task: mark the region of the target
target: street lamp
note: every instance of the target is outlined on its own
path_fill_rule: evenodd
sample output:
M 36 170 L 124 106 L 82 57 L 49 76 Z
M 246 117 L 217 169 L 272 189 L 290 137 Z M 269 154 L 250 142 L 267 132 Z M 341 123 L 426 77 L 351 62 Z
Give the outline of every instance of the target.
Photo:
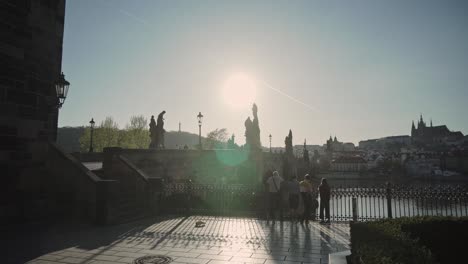
M 89 153 L 92 153 L 93 151 L 93 134 L 95 123 L 93 119 L 93 117 L 90 122 L 89 121 L 91 131 L 90 132 L 90 142 Z
M 65 76 L 62 71 L 59 77 L 55 84 L 55 87 L 56 93 L 58 100 L 58 105 L 57 103 L 58 108 L 61 108 L 67 96 L 67 95 L 69 88 L 70 83 L 65 79 Z
M 202 149 L 201 136 L 201 128 L 203 116 L 200 111 L 199 114 L 197 116 L 199 128 L 199 145 L 200 149 Z
M 272 135 L 270 133 L 269 137 L 270 149 L 270 154 L 272 151 L 271 143 L 272 139 Z
M 70 83 L 65 79 L 65 76 L 62 71 L 55 83 L 53 84 L 56 92 L 56 98 L 50 98 L 54 101 L 49 105 L 54 108 L 52 110 L 55 119 L 54 122 L 54 126 L 53 131 L 54 129 L 53 140 L 57 140 L 58 115 L 58 111 L 62 106 L 67 96 L 67 95 L 69 88 Z

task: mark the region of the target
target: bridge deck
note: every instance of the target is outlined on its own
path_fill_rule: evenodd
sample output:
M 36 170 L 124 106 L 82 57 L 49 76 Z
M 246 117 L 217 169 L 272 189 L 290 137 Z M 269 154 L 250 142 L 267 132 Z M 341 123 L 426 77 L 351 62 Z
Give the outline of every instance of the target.
M 105 227 L 93 227 L 68 233 L 58 232 L 52 232 L 41 237 L 42 247 L 53 244 L 49 249 L 43 248 L 41 253 L 38 254 L 28 263 L 132 263 L 136 258 L 153 254 L 170 256 L 174 261 L 171 263 L 264 263 L 328 263 L 328 254 L 349 249 L 349 225 L 345 223 L 333 223 L 329 225 L 323 225 L 313 221 L 308 225 L 286 221 L 282 223 L 278 221 L 274 223 L 250 218 L 242 218 L 199 216 L 160 219 L 156 222 L 147 220 L 124 225 Z M 197 222 L 205 226 L 196 228 Z

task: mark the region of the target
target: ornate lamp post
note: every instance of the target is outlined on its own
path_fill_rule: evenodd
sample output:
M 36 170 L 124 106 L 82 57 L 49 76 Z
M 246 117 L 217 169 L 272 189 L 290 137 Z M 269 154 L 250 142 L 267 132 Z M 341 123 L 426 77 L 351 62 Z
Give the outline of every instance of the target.
M 62 71 L 55 85 L 56 94 L 58 99 L 58 105 L 57 103 L 58 108 L 61 108 L 64 103 L 65 99 L 66 99 L 69 88 L 70 83 L 65 79 L 65 76 Z
M 65 76 L 62 71 L 57 80 L 54 84 L 55 89 L 57 98 L 54 100 L 53 107 L 57 109 L 57 110 L 52 110 L 55 115 L 54 140 L 57 140 L 58 118 L 58 109 L 60 109 L 64 103 L 65 99 L 66 99 L 70 84 L 65 78 Z
M 200 111 L 199 114 L 197 116 L 199 128 L 199 148 L 202 149 L 201 136 L 201 128 L 203 116 Z
M 92 153 L 93 151 L 93 134 L 95 123 L 93 119 L 93 117 L 90 122 L 89 121 L 91 131 L 90 132 L 90 143 L 89 152 Z
M 270 133 L 269 137 L 270 149 L 270 154 L 272 151 L 271 143 L 272 139 L 272 135 Z

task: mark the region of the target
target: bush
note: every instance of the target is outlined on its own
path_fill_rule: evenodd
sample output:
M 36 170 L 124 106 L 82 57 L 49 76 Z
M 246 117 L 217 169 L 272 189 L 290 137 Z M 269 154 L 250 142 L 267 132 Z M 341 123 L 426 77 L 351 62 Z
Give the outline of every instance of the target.
M 427 217 L 425 218 L 420 218 L 418 222 L 411 222 L 402 226 L 402 231 L 408 233 L 411 238 L 419 240 L 419 243 L 430 249 L 437 262 L 442 264 L 447 263 L 457 263 L 468 262 L 461 259 L 468 259 L 466 248 L 466 238 L 468 238 L 468 218 L 436 217 Z
M 354 263 L 362 263 L 367 264 L 380 263 L 384 264 L 389 263 L 411 264 L 426 263 L 424 264 L 437 263 L 458 263 L 461 259 L 466 258 L 464 250 L 464 242 L 456 240 L 456 237 L 464 238 L 468 237 L 468 218 L 428 217 L 415 217 L 413 218 L 404 218 L 383 220 L 374 222 L 360 223 L 355 223 L 351 225 L 351 250 L 352 254 L 351 258 Z

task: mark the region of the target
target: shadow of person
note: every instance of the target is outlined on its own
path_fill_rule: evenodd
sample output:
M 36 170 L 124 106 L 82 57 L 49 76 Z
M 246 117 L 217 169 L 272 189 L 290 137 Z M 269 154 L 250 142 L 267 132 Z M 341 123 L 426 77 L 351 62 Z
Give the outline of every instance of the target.
M 269 230 L 268 249 L 271 254 L 278 250 L 283 244 L 283 238 L 284 226 L 283 222 L 280 221 L 279 225 L 273 224 L 269 224 Z
M 331 233 L 331 229 L 329 225 L 321 225 L 320 228 L 320 237 L 321 253 L 324 254 L 328 254 L 332 252 L 333 248 L 332 243 L 331 245 L 332 239 L 329 234 Z

